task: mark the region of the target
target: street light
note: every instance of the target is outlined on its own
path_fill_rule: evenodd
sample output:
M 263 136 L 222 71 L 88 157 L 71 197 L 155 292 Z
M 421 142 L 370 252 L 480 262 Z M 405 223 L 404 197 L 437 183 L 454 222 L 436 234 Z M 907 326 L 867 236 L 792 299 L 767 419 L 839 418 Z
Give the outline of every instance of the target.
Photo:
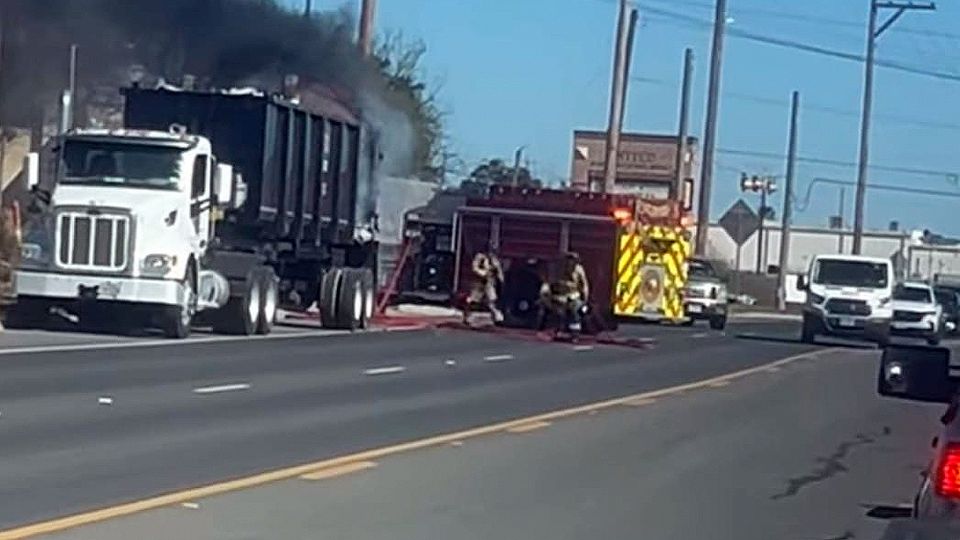
M 765 249 L 764 238 L 764 228 L 767 211 L 767 196 L 773 193 L 777 190 L 777 186 L 774 177 L 753 175 L 749 176 L 745 173 L 741 173 L 740 186 L 742 192 L 747 192 L 760 193 L 760 202 L 758 235 L 757 244 L 757 258 L 756 273 L 763 273 Z

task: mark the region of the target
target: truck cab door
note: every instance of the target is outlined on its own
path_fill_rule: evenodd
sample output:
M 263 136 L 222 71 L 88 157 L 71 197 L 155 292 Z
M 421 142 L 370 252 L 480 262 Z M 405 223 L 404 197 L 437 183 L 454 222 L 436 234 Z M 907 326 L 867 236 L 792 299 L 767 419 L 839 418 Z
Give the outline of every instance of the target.
M 200 154 L 195 159 L 190 189 L 190 214 L 194 235 L 193 247 L 201 253 L 205 251 L 209 241 L 211 222 L 211 212 L 213 204 L 211 188 L 213 166 L 210 155 Z

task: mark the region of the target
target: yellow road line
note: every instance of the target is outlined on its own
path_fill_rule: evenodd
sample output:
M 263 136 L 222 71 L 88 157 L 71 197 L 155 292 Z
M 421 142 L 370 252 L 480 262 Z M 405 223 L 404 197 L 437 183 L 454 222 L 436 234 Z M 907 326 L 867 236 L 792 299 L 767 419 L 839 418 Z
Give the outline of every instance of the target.
M 492 434 L 535 422 L 548 422 L 588 413 L 593 410 L 608 409 L 642 399 L 656 398 L 691 390 L 706 387 L 718 381 L 738 379 L 775 367 L 814 357 L 837 350 L 832 347 L 795 355 L 754 367 L 703 380 L 647 392 L 607 400 L 518 419 L 430 437 L 305 464 L 279 469 L 250 476 L 180 491 L 91 511 L 45 521 L 0 532 L 0 540 L 17 540 L 78 527 L 154 509 L 297 477 L 322 469 L 341 466 L 360 461 L 371 461 L 398 454 Z
M 361 471 L 376 467 L 378 463 L 371 461 L 357 461 L 359 462 L 348 463 L 343 465 L 324 468 L 313 472 L 301 475 L 300 478 L 306 480 L 323 480 Z
M 552 422 L 542 421 L 537 421 L 508 428 L 506 431 L 510 433 L 524 433 L 541 429 L 550 426 Z

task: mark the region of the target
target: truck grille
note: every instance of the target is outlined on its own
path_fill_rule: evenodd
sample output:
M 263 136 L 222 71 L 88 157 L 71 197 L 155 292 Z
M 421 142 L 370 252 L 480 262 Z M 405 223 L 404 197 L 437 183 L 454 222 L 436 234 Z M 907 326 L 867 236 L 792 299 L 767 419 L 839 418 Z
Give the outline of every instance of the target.
M 64 212 L 59 214 L 57 224 L 57 248 L 59 265 L 69 269 L 103 271 L 121 271 L 127 267 L 129 230 L 129 217 L 122 215 L 94 215 L 78 212 Z
M 924 314 L 923 313 L 907 311 L 895 310 L 893 316 L 894 321 L 907 322 L 919 322 L 923 320 Z
M 871 310 L 866 302 L 859 300 L 837 299 L 828 300 L 825 307 L 830 314 L 856 315 L 870 315 Z

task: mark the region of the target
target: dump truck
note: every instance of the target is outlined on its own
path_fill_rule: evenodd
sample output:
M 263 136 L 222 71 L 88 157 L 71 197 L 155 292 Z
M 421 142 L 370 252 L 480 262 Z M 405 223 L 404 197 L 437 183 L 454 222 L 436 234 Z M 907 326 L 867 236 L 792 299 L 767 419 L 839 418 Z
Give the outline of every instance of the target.
M 565 252 L 577 252 L 590 283 L 590 302 L 598 330 L 616 328 L 619 322 L 639 319 L 680 322 L 684 319 L 683 291 L 687 281 L 687 259 L 690 254 L 690 240 L 684 224 L 684 211 L 677 200 L 650 200 L 627 194 L 604 194 L 563 190 L 531 189 L 495 186 L 486 197 L 471 198 L 458 210 L 455 221 L 456 253 L 454 287 L 460 298 L 465 297 L 472 284 L 471 260 L 479 252 L 496 251 L 503 265 L 505 277 L 499 297 L 506 325 L 532 327 L 537 318 L 539 292 L 543 283 L 555 280 L 561 271 Z
M 270 333 L 280 306 L 302 309 L 317 304 L 324 327 L 354 329 L 367 325 L 374 308 L 377 246 L 374 171 L 379 155 L 360 121 L 342 110 L 308 109 L 285 97 L 250 90 L 196 91 L 162 88 L 125 88 L 124 129 L 79 129 L 64 134 L 57 143 L 57 166 L 42 182 L 35 166 L 28 181 L 40 205 L 31 205 L 31 225 L 17 277 L 18 303 L 7 318 L 20 326 L 40 325 L 53 312 L 80 323 L 116 325 L 121 321 L 159 327 L 168 337 L 186 338 L 193 323 L 209 324 L 214 330 L 237 334 Z

